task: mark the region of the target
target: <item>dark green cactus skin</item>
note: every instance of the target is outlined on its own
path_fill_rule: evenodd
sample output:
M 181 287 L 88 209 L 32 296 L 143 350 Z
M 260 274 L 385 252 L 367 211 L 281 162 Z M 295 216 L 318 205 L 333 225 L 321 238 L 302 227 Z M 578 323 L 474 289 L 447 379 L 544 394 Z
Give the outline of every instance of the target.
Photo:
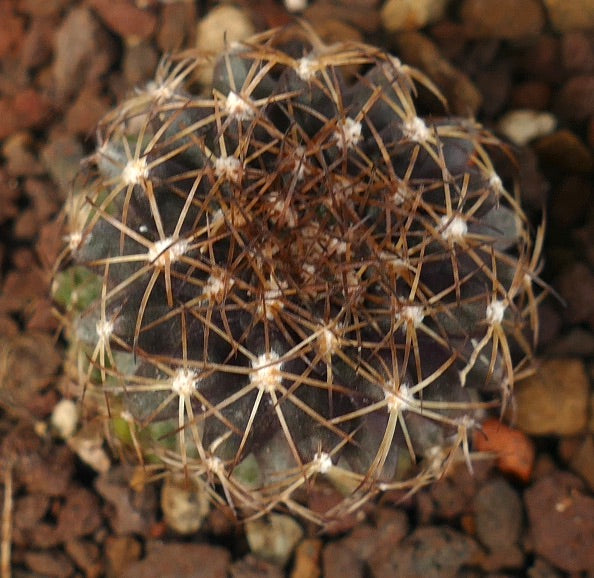
M 469 460 L 469 437 L 488 408 L 507 402 L 517 369 L 531 354 L 529 318 L 535 320 L 535 252 L 512 184 L 499 177 L 488 152 L 503 150 L 496 139 L 472 121 L 457 118 L 419 119 L 415 107 L 415 83 L 436 92 L 423 76 L 378 49 L 362 45 L 323 46 L 306 38 L 283 51 L 278 33 L 267 33 L 217 56 L 211 93 L 198 97 L 186 92 L 181 83 L 200 58 L 162 65 L 154 83 L 116 109 L 100 128 L 93 185 L 77 192 L 70 207 L 69 269 L 95 273 L 94 301 L 73 309 L 69 338 L 80 361 L 78 375 L 88 392 L 102 390 L 119 436 L 128 440 L 147 464 L 201 479 L 216 500 L 223 495 L 239 514 L 259 514 L 280 504 L 319 522 L 353 510 L 381 488 L 416 488 L 439 476 L 460 447 Z M 327 479 L 344 494 L 344 500 L 330 512 L 314 513 L 307 508 L 307 489 Z M 344 77 L 346 65 L 360 66 L 357 77 Z

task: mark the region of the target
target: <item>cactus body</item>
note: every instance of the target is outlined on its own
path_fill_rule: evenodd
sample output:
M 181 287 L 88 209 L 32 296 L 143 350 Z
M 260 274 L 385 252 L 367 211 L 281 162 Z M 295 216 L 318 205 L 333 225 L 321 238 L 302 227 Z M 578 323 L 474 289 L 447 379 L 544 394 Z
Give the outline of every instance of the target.
M 58 301 L 75 278 L 85 280 L 78 306 L 72 304 L 69 337 L 78 360 L 78 376 L 90 396 L 102 392 L 118 438 L 127 442 L 150 468 L 192 476 L 216 500 L 226 500 L 242 515 L 259 514 L 280 505 L 320 522 L 353 510 L 382 488 L 416 488 L 438 477 L 458 447 L 469 457 L 469 436 L 487 410 L 508 400 L 518 365 L 530 355 L 528 317 L 534 318 L 535 257 L 525 219 L 509 181 L 499 176 L 490 151 L 502 158 L 500 142 L 474 122 L 458 118 L 421 119 L 416 112 L 416 85 L 436 92 L 427 79 L 389 55 L 367 45 L 324 46 L 304 40 L 283 49 L 278 33 L 266 33 L 217 56 L 212 90 L 203 97 L 185 91 L 182 80 L 199 62 L 198 57 L 162 65 L 153 84 L 121 105 L 103 122 L 94 162 L 96 176 L 70 203 L 69 263 L 56 278 Z M 307 506 L 308 489 L 328 482 L 345 496 L 330 512 L 312 512 Z M 356 77 L 343 74 L 344 66 L 358 66 Z

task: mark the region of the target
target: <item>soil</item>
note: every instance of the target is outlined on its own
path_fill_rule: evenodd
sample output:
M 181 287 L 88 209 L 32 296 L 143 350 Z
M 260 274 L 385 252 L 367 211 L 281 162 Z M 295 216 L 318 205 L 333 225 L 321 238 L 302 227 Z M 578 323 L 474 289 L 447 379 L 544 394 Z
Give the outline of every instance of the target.
M 490 12 L 473 0 L 452 0 L 437 21 L 416 24 L 409 31 L 394 31 L 380 0 L 316 0 L 304 12 L 325 39 L 361 38 L 390 49 L 404 61 L 424 69 L 448 97 L 454 114 L 472 114 L 496 132 L 512 123 L 524 203 L 537 228 L 544 213 L 547 225 L 542 279 L 549 296 L 542 301 L 535 375 L 519 386 L 515 405 L 503 421 L 489 422 L 475 445 L 500 456 L 475 462 L 472 475 L 465 466 L 453 468 L 443 480 L 412 496 L 387 494 L 342 525 L 320 535 L 317 528 L 301 522 L 300 538 L 284 565 L 251 552 L 244 527 L 220 510 L 211 510 L 198 533 L 180 536 L 165 523 L 157 483 L 137 491 L 132 464 L 121 463 L 96 441 L 101 435 L 85 423 L 85 449 L 70 442 L 60 417 L 71 406 L 60 403 L 77 395 L 62 368 L 64 353 L 60 318 L 50 299 L 51 269 L 62 247 L 60 211 L 81 162 L 94 146 L 94 126 L 116 101 L 150 78 L 162 54 L 194 45 L 196 30 L 217 2 L 138 0 L 6 0 L 0 1 L 0 49 L 0 502 L 3 506 L 1 541 L 2 578 L 44 576 L 181 576 L 404 577 L 594 576 L 594 182 L 594 27 L 591 1 L 585 0 L 583 11 L 559 16 L 552 1 L 524 0 L 494 2 Z M 235 1 L 250 28 L 258 30 L 287 23 L 294 17 L 287 9 L 307 2 Z M 95 470 L 81 459 L 82 452 L 95 452 Z M 506 118 L 509 112 L 527 109 L 531 115 Z

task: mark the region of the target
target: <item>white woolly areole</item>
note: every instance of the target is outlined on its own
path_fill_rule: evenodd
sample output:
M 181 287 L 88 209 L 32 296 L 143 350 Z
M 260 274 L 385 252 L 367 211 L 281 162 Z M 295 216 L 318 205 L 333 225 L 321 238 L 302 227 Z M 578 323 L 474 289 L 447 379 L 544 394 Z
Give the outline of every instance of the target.
M 221 459 L 215 456 L 210 456 L 212 457 L 207 457 L 204 461 L 204 465 L 208 471 L 220 476 L 225 474 L 224 465 Z
M 274 391 L 282 384 L 281 367 L 282 363 L 277 361 L 279 356 L 276 352 L 272 351 L 260 355 L 257 359 L 252 361 L 252 367 L 254 371 L 250 375 L 250 382 L 254 384 L 259 389 L 269 393 Z
M 387 408 L 390 413 L 402 411 L 403 407 L 405 408 L 410 405 L 411 396 L 410 396 L 408 388 L 404 383 L 401 384 L 396 392 L 392 381 L 389 385 L 389 389 L 384 390 L 384 394 Z
M 147 161 L 145 157 L 129 160 L 122 171 L 121 177 L 124 184 L 128 186 L 140 184 L 143 180 L 147 178 L 149 174 L 149 170 L 147 166 Z
M 338 347 L 338 339 L 332 330 L 326 327 L 321 331 L 321 332 L 318 338 L 319 351 L 323 356 L 328 357 L 337 351 Z
M 310 54 L 298 60 L 295 70 L 298 76 L 303 80 L 307 82 L 311 80 L 315 76 L 317 69 L 318 65 L 318 61 L 313 57 Z
M 391 194 L 391 199 L 393 203 L 397 206 L 401 205 L 411 196 L 411 192 L 404 182 L 399 181 L 396 186 L 396 190 Z
M 158 267 L 163 267 L 174 262 L 185 253 L 188 247 L 188 243 L 187 240 L 181 239 L 176 239 L 172 237 L 158 240 L 150 246 L 147 255 L 147 260 L 155 266 Z
M 445 215 L 440 219 L 441 235 L 445 240 L 451 240 L 455 241 L 463 239 L 466 235 L 468 231 L 468 226 L 464 219 L 458 215 L 451 217 Z
M 99 320 L 96 324 L 96 332 L 99 338 L 104 341 L 109 339 L 109 338 L 113 332 L 114 326 L 113 322 L 110 320 Z
M 404 136 L 416 142 L 422 143 L 428 139 L 430 135 L 430 130 L 425 123 L 420 117 L 414 117 L 414 118 L 406 120 L 403 125 L 403 130 Z
M 337 146 L 341 149 L 354 147 L 358 143 L 361 138 L 362 127 L 361 123 L 347 116 L 339 125 L 335 131 L 334 136 L 337 142 Z
M 240 120 L 248 120 L 254 117 L 253 102 L 249 99 L 244 98 L 232 91 L 230 91 L 226 98 L 223 109 L 228 115 Z
M 283 291 L 288 286 L 286 282 L 281 282 L 280 285 L 276 279 L 271 276 L 267 284 L 267 288 L 264 293 L 264 300 L 267 319 L 272 320 L 274 317 L 272 313 L 274 309 L 282 309 L 284 305 L 281 299 L 283 295 Z M 258 310 L 261 314 L 262 310 L 262 305 L 258 305 Z
M 501 323 L 504 317 L 505 312 L 506 308 L 506 304 L 502 301 L 495 300 L 487 306 L 486 311 L 486 319 L 489 325 L 497 325 Z
M 329 454 L 325 452 L 317 452 L 313 459 L 312 464 L 315 470 L 321 474 L 325 474 L 332 468 L 333 464 L 331 458 Z
M 218 177 L 223 177 L 231 181 L 236 182 L 240 180 L 242 164 L 241 164 L 240 160 L 234 157 L 223 156 L 215 159 L 215 175 Z
M 407 322 L 412 323 L 413 327 L 418 327 L 422 322 L 424 318 L 424 311 L 422 305 L 404 305 L 401 310 L 396 313 L 396 320 L 404 320 Z
M 231 287 L 234 283 L 233 279 L 225 279 L 224 273 L 222 271 L 217 273 L 213 273 L 209 276 L 205 285 L 202 290 L 202 294 L 210 301 L 221 302 L 225 294 L 226 287 Z
M 181 397 L 190 397 L 196 388 L 197 379 L 197 375 L 194 371 L 187 369 L 178 369 L 171 380 L 171 390 L 173 392 Z
M 503 190 L 503 184 L 501 179 L 497 173 L 493 172 L 488 176 L 488 185 L 494 192 L 499 193 Z

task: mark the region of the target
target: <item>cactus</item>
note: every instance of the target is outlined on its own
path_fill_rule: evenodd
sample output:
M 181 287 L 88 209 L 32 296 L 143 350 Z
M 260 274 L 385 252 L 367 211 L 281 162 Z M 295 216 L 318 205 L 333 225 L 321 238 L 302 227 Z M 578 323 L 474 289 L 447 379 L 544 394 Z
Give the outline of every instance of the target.
M 229 504 L 239 516 L 258 515 L 281 507 L 321 523 L 353 511 L 380 490 L 421 487 L 442 475 L 449 462 L 461 454 L 471 465 L 471 435 L 487 412 L 507 404 L 517 373 L 530 360 L 536 323 L 538 243 L 532 242 L 504 145 L 474 121 L 446 116 L 422 119 L 418 114 L 417 88 L 443 100 L 428 78 L 380 49 L 361 44 L 324 45 L 307 31 L 289 38 L 275 30 L 231 46 L 215 58 L 213 84 L 205 95 L 190 94 L 184 82 L 205 58 L 191 53 L 161 63 L 154 81 L 116 108 L 99 127 L 97 148 L 87 165 L 85 186 L 76 187 L 66 208 L 68 235 L 54 284 L 56 300 L 67 312 L 69 338 L 76 376 L 85 390 L 85 404 L 108 416 L 113 440 L 136 456 L 151 475 L 185 476 L 217 502 Z M 331 485 L 343 496 L 333 508 L 321 513 L 307 507 L 311 488 Z

